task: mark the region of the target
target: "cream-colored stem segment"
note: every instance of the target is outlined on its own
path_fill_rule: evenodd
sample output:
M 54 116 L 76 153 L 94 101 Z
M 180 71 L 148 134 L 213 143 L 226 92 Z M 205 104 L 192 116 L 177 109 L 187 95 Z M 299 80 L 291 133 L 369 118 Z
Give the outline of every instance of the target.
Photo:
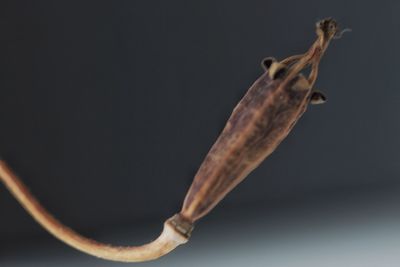
M 136 262 L 152 260 L 164 255 L 171 251 L 179 245 L 187 242 L 187 238 L 178 233 L 171 225 L 166 222 L 162 233 L 156 240 L 147 244 L 141 246 L 123 247 L 117 247 L 100 243 L 87 238 L 80 235 L 71 229 L 65 226 L 56 219 L 47 211 L 39 203 L 32 195 L 27 188 L 12 171 L 5 162 L 0 160 L 0 179 L 19 202 L 34 219 L 55 237 L 69 245 L 85 253 L 101 258 L 109 260 L 125 262 Z

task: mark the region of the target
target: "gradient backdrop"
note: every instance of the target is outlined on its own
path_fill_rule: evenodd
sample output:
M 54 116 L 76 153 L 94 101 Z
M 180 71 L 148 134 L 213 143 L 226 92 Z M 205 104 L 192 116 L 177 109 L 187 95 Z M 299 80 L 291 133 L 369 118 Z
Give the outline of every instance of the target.
M 262 71 L 259 63 L 263 57 L 274 56 L 279 59 L 305 51 L 315 39 L 314 26 L 317 20 L 329 16 L 336 18 L 340 24 L 353 30 L 331 44 L 322 62 L 317 87 L 327 94 L 328 104 L 312 106 L 278 150 L 206 217 L 197 224 L 190 242 L 164 258 L 140 266 L 178 266 L 369 267 L 400 266 L 400 190 L 399 135 L 400 94 L 398 68 L 400 57 L 400 1 L 260 1 L 30 1 L 2 0 L 0 4 L 0 154 L 13 167 L 43 204 L 59 219 L 79 232 L 101 241 L 118 245 L 136 245 L 156 237 L 161 230 L 163 221 L 178 211 L 194 174 L 237 102 Z M 57 241 L 36 224 L 1 185 L 0 190 L 0 267 L 43 266 L 127 266 L 92 258 L 74 250 Z

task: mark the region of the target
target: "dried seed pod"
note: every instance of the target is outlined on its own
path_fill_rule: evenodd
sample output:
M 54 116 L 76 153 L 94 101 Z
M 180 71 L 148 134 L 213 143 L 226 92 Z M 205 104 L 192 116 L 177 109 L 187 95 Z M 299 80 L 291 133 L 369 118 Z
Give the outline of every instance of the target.
M 240 182 L 270 154 L 288 134 L 293 124 L 303 113 L 307 105 L 310 86 L 304 86 L 309 83 L 305 78 L 299 75 L 294 78 L 284 85 L 280 82 L 272 79 L 267 71 L 250 88 L 234 110 L 225 127 L 203 162 L 186 197 L 181 213 L 186 218 L 192 221 L 196 221 L 205 215 L 230 191 Z
M 10 169 L 4 161 L 0 160 L 0 179 L 31 216 L 48 231 L 63 242 L 81 251 L 100 258 L 117 261 L 132 262 L 151 260 L 166 254 L 179 245 L 187 242 L 193 228 L 194 222 L 206 215 L 230 191 L 239 183 L 271 153 L 287 135 L 304 112 L 310 102 L 319 102 L 324 99 L 323 95 L 312 91 L 318 72 L 318 64 L 330 41 L 337 34 L 337 26 L 335 21 L 331 19 L 325 19 L 318 23 L 316 31 L 318 38 L 306 53 L 290 57 L 279 63 L 273 58 L 263 59 L 263 65 L 266 71 L 251 87 L 233 111 L 224 129 L 202 163 L 186 196 L 181 212 L 166 220 L 163 231 L 157 239 L 145 245 L 134 247 L 116 247 L 96 242 L 80 235 L 62 224 L 43 208 L 17 176 Z M 309 77 L 305 78 L 300 72 L 311 64 L 311 71 Z

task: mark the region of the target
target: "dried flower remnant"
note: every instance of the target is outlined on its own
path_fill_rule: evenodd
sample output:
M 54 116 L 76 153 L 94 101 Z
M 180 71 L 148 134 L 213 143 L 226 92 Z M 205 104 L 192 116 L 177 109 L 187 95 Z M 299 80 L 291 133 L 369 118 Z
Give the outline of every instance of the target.
M 279 62 L 272 57 L 266 58 L 261 62 L 265 71 L 250 88 L 242 99 L 234 109 L 225 127 L 205 158 L 194 178 L 193 182 L 187 194 L 180 212 L 165 221 L 163 231 L 157 239 L 143 246 L 122 247 L 103 244 L 84 237 L 62 224 L 44 209 L 4 161 L 0 159 L 0 179 L 14 196 L 33 218 L 49 232 L 57 238 L 69 245 L 85 253 L 104 259 L 125 262 L 138 262 L 156 259 L 170 252 L 179 245 L 187 242 L 193 229 L 194 223 L 204 216 L 269 155 L 270 155 L 287 135 L 304 112 L 309 104 L 320 104 L 326 102 L 326 97 L 320 92 L 312 89 L 317 77 L 319 63 L 331 40 L 340 37 L 344 31 L 340 32 L 335 21 L 330 18 L 317 22 L 316 27 L 317 39 L 305 54 L 289 57 Z M 308 77 L 302 76 L 301 71 L 308 66 L 312 68 Z

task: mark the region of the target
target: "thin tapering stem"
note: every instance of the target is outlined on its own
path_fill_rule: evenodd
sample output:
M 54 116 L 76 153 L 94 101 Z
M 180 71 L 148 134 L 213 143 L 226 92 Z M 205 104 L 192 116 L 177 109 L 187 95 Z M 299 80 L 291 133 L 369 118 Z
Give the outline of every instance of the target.
M 141 246 L 120 247 L 103 244 L 82 236 L 61 223 L 56 219 L 39 203 L 22 182 L 7 165 L 5 162 L 0 160 L 0 179 L 19 202 L 34 219 L 49 232 L 58 239 L 75 248 L 90 255 L 109 260 L 125 262 L 138 262 L 152 260 L 164 255 L 175 249 L 179 245 L 187 242 L 187 238 L 176 230 L 173 224 L 170 223 L 172 219 L 168 220 L 164 223 L 164 228 L 160 236 L 152 242 Z

